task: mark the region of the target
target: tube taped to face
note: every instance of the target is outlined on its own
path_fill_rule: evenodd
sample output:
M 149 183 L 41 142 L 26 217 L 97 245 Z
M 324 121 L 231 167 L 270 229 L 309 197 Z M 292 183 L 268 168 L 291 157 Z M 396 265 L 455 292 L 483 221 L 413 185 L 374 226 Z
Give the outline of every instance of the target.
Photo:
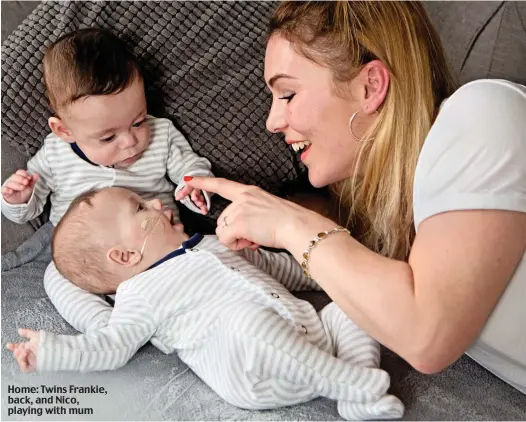
M 158 235 L 162 235 L 164 232 L 164 225 L 161 221 L 161 216 L 157 217 L 152 217 L 144 219 L 141 224 L 141 228 L 147 233 L 140 251 L 141 255 L 143 254 L 146 245 L 148 240 L 152 234 Z

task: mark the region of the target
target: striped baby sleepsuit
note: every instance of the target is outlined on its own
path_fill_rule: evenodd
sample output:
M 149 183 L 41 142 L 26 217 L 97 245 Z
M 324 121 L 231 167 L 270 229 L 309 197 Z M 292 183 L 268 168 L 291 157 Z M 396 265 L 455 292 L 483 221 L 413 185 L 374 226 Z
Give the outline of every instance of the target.
M 127 188 L 138 194 L 145 200 L 158 198 L 173 210 L 175 220 L 179 221 L 179 214 L 173 194 L 185 186 L 184 175 L 203 176 L 213 176 L 210 170 L 211 166 L 208 160 L 194 153 L 185 137 L 178 131 L 170 120 L 148 116 L 146 120 L 151 129 L 150 142 L 147 148 L 136 162 L 124 169 L 100 166 L 90 162 L 75 144 L 73 146 L 52 133 L 47 136 L 41 149 L 28 161 L 27 168 L 30 174 L 38 173 L 40 177 L 36 184 L 32 195 L 27 204 L 9 204 L 2 198 L 2 213 L 9 219 L 17 223 L 23 223 L 35 218 L 41 214 L 49 194 L 51 205 L 50 220 L 55 227 L 72 202 L 79 195 L 94 188 L 117 187 Z M 200 212 L 188 196 L 181 201 L 187 207 L 196 213 Z M 203 193 L 210 209 L 210 199 L 208 193 Z
M 379 345 L 361 330 L 333 303 L 317 313 L 310 303 L 296 298 L 288 291 L 320 289 L 315 282 L 304 277 L 301 267 L 287 254 L 257 250 L 231 251 L 221 244 L 216 236 L 195 235 L 175 251 L 148 270 L 124 282 L 118 287 L 113 310 L 101 299 L 71 284 L 66 287 L 57 272 L 47 274 L 47 292 L 65 318 L 89 335 L 69 336 L 42 333 L 38 362 L 38 370 L 78 370 L 82 371 L 115 369 L 125 364 L 141 346 L 148 341 L 165 353 L 177 352 L 180 358 L 221 397 L 233 405 L 249 409 L 267 409 L 304 402 L 322 396 L 337 400 L 340 415 L 346 419 L 394 418 L 402 416 L 403 406 L 397 398 L 386 394 L 389 384 L 389 375 L 379 367 Z

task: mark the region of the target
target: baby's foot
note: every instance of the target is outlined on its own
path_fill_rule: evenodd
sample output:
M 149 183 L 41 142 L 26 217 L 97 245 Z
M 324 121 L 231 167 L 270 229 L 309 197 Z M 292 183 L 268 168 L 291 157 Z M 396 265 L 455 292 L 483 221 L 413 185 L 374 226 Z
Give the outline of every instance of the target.
M 385 395 L 376 402 L 364 403 L 359 403 L 340 400 L 337 404 L 338 412 L 343 419 L 350 420 L 363 420 L 398 419 L 402 417 L 404 413 L 404 405 L 398 398 L 392 395 Z

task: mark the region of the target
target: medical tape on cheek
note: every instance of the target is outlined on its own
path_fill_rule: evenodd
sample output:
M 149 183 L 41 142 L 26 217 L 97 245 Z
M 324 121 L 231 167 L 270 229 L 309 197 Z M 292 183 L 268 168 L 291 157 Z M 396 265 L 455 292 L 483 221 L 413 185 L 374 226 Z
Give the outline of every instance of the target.
M 141 255 L 143 254 L 146 244 L 148 240 L 152 234 L 161 235 L 164 233 L 164 225 L 161 221 L 161 217 L 154 218 L 145 218 L 141 224 L 141 228 L 147 233 L 140 251 Z

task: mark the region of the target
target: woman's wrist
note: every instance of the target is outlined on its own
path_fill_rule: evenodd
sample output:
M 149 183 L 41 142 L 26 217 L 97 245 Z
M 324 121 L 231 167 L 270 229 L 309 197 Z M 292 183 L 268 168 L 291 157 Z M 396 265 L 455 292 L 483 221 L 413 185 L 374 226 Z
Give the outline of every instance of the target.
M 310 241 L 315 238 L 318 233 L 330 230 L 338 226 L 338 224 L 315 212 L 302 208 L 295 213 L 291 213 L 291 216 L 281 230 L 278 230 L 278 243 L 283 249 L 287 249 L 301 263 L 302 256 Z

